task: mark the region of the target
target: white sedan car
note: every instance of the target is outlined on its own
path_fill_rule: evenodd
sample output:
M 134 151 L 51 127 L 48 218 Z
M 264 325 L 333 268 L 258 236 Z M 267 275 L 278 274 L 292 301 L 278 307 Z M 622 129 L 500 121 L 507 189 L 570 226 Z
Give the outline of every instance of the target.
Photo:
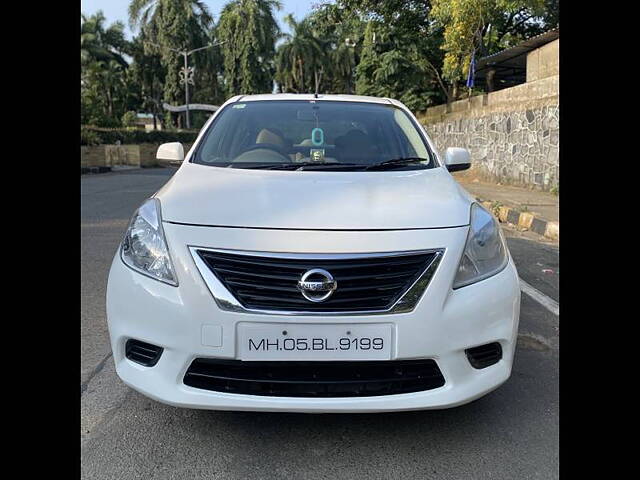
M 457 184 L 449 172 L 470 167 L 468 151 L 450 147 L 441 158 L 423 129 L 406 106 L 392 99 L 341 95 L 276 95 L 234 96 L 208 120 L 186 157 L 179 143 L 161 145 L 157 158 L 183 162 L 173 177 L 135 212 L 110 270 L 107 295 L 108 324 L 117 374 L 126 384 L 149 397 L 174 406 L 203 409 L 314 412 L 368 412 L 447 408 L 467 403 L 495 389 L 509 378 L 516 344 L 520 305 L 519 276 L 494 217 Z

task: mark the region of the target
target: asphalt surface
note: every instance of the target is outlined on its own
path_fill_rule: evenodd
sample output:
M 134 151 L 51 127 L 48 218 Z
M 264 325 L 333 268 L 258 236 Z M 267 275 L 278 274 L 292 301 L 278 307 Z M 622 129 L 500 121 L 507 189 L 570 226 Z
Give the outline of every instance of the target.
M 81 177 L 82 266 L 81 463 L 82 479 L 304 479 L 331 478 L 361 479 L 418 478 L 451 479 L 557 479 L 559 464 L 558 447 L 558 382 L 559 318 L 523 293 L 518 347 L 511 379 L 500 388 L 471 404 L 447 410 L 385 414 L 325 415 L 207 411 L 172 408 L 149 399 L 126 387 L 116 376 L 111 355 L 105 315 L 105 293 L 108 270 L 130 216 L 140 203 L 168 180 L 173 170 L 156 168 Z M 506 230 L 507 240 L 522 279 L 558 302 L 559 252 L 557 245 L 532 234 Z

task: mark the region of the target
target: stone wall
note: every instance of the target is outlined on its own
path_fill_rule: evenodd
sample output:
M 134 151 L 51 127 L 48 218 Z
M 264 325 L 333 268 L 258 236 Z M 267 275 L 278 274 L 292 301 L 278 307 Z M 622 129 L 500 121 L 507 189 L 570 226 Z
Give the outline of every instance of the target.
M 99 167 L 106 166 L 105 145 L 99 145 L 97 146 L 81 146 L 81 167 Z
M 136 145 L 104 145 L 106 166 L 114 167 L 117 166 L 123 166 L 140 167 L 140 148 Z
M 436 145 L 442 157 L 447 147 L 463 147 L 470 150 L 473 163 L 471 173 L 488 180 L 533 187 L 548 190 L 559 186 L 559 75 L 553 75 L 510 88 L 428 109 L 419 119 Z

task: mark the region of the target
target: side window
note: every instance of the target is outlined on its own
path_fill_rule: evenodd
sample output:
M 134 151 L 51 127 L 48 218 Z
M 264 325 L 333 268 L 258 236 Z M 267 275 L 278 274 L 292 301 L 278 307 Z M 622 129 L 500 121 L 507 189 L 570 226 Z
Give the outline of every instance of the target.
M 203 162 L 208 163 L 219 161 L 220 157 L 223 157 L 223 150 L 222 146 L 226 141 L 228 137 L 228 131 L 223 124 L 220 128 L 214 128 L 220 139 L 218 142 L 213 142 L 204 140 L 199 156 Z M 209 138 L 213 134 L 213 130 L 208 133 L 206 138 Z
M 231 111 L 226 112 L 220 112 L 220 115 L 225 115 L 220 120 L 216 122 L 203 141 L 201 151 L 197 154 L 203 162 L 208 163 L 221 162 L 228 161 L 236 130 L 233 126 L 238 124 L 239 118 Z M 211 141 L 212 138 L 216 138 L 217 141 Z

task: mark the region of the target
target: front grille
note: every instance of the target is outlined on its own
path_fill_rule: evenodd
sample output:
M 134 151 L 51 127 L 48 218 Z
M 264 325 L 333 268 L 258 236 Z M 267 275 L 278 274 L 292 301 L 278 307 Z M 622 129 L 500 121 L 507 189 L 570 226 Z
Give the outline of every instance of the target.
M 148 367 L 156 365 L 163 351 L 163 348 L 158 346 L 147 343 L 138 340 L 128 339 L 125 345 L 125 357 L 132 361 Z
M 500 343 L 495 342 L 493 343 L 487 344 L 465 350 L 468 359 L 472 366 L 477 369 L 482 369 L 497 363 L 502 357 L 502 349 Z
M 219 392 L 265 396 L 292 397 L 358 397 L 388 395 L 425 391 L 443 386 L 445 382 L 443 375 L 434 360 L 371 361 L 333 362 L 246 362 L 234 360 L 204 359 L 200 358 L 193 361 L 184 377 L 184 384 L 191 387 Z
M 436 258 L 439 252 L 412 252 L 374 256 L 337 256 L 333 258 L 288 258 L 238 254 L 205 250 L 196 250 L 199 256 L 221 282 L 245 308 L 261 310 L 323 312 L 383 311 L 389 309 L 404 294 L 426 269 Z M 330 298 L 321 302 L 313 302 L 305 298 L 297 287 L 298 282 L 306 271 L 319 268 L 328 271 L 338 284 Z

